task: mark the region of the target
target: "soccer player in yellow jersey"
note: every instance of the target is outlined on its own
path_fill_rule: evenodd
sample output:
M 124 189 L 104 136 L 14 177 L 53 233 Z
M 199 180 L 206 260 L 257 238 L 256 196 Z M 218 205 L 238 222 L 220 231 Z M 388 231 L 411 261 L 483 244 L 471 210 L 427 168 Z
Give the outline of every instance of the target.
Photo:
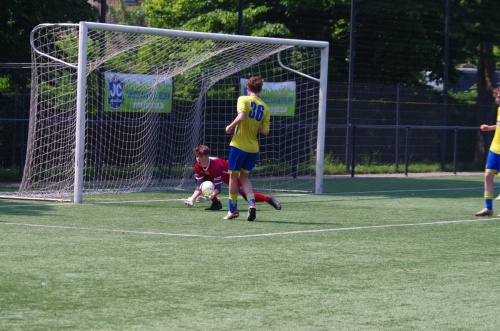
M 255 76 L 248 79 L 246 86 L 249 95 L 239 97 L 237 103 L 237 116 L 226 128 L 226 134 L 230 134 L 235 130 L 230 144 L 230 149 L 228 161 L 228 171 L 230 175 L 229 184 L 229 196 L 228 203 L 229 211 L 227 215 L 224 219 L 232 219 L 238 217 L 239 213 L 237 203 L 237 198 L 239 190 L 238 185 L 238 176 L 240 180 L 248 201 L 248 221 L 254 221 L 256 217 L 255 199 L 253 191 L 252 185 L 249 179 L 249 173 L 255 166 L 258 158 L 259 146 L 257 136 L 259 132 L 264 135 L 268 135 L 270 128 L 270 115 L 268 107 L 259 97 L 263 84 L 263 80 L 259 77 Z
M 480 127 L 481 131 L 491 131 L 495 130 L 494 136 L 488 153 L 485 170 L 484 181 L 484 192 L 485 208 L 474 215 L 477 216 L 489 216 L 493 215 L 493 205 L 494 183 L 494 176 L 499 173 L 500 169 L 500 106 L 497 111 L 497 117 L 495 125 L 482 124 Z M 496 103 L 500 105 L 500 87 L 493 88 L 493 93 Z

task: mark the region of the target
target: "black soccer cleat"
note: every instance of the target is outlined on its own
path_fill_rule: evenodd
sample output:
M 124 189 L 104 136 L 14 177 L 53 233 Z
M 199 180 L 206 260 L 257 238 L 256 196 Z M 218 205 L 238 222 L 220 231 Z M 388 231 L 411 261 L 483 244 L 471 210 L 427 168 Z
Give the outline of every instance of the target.
M 248 211 L 248 215 L 247 220 L 250 221 L 254 221 L 256 218 L 256 208 L 254 204 L 253 204 L 249 206 Z
M 219 200 L 218 202 L 212 202 L 211 206 L 205 209 L 205 210 L 209 210 L 214 211 L 221 210 L 222 208 L 222 204 Z
M 270 201 L 268 203 L 277 210 L 281 210 L 281 205 L 279 201 L 275 198 L 272 196 L 270 196 Z

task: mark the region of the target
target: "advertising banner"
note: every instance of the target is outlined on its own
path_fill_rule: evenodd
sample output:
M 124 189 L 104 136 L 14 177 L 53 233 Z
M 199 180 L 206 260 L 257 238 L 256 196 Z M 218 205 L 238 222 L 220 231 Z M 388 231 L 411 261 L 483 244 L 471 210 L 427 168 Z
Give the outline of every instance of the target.
M 133 74 L 105 72 L 105 105 L 104 110 L 115 112 L 149 112 L 170 113 L 172 110 L 172 78 L 166 79 L 162 76 L 156 75 Z
M 271 116 L 295 116 L 296 92 L 296 81 L 287 81 L 285 82 L 264 82 L 263 88 L 259 96 L 266 104 L 268 106 Z M 248 95 L 246 87 L 246 83 L 248 79 L 240 79 L 240 95 Z

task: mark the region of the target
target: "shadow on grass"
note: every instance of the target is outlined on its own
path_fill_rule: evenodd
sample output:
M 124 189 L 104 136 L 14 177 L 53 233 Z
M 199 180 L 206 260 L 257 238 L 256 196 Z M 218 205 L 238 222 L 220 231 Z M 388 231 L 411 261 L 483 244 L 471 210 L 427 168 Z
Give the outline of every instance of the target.
M 48 204 L 23 203 L 15 201 L 0 200 L 0 222 L 9 222 L 9 216 L 41 216 L 51 212 L 55 210 L 55 206 Z

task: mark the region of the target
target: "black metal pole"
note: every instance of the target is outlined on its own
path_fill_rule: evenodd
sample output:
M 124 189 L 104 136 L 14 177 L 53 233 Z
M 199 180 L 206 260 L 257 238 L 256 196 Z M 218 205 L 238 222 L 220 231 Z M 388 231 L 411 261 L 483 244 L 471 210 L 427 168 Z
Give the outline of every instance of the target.
M 458 144 L 458 128 L 455 128 L 454 131 L 454 140 L 453 159 L 453 172 L 456 176 L 457 168 L 457 162 Z
M 106 23 L 106 17 L 107 7 L 106 0 L 101 0 L 101 6 L 100 19 L 100 23 Z
M 442 126 L 447 126 L 448 102 L 449 76 L 448 74 L 449 58 L 449 52 L 450 18 L 450 0 L 446 0 L 445 15 L 445 34 L 444 57 L 444 63 L 443 86 L 443 99 Z M 441 145 L 441 170 L 444 171 L 446 162 L 446 130 L 443 130 L 442 134 Z
M 355 35 L 355 0 L 351 0 L 350 26 L 350 35 L 349 58 L 349 63 L 347 99 L 347 122 L 346 147 L 346 154 L 345 158 L 346 162 L 346 172 L 349 172 L 349 157 L 350 151 L 349 140 L 350 134 L 349 130 L 352 123 L 352 86 L 353 82 L 354 62 Z
M 410 126 L 407 126 L 406 129 L 406 135 L 405 154 L 405 174 L 406 178 L 408 176 L 409 160 L 410 159 L 409 155 L 410 137 Z
M 105 68 L 103 64 L 100 64 L 98 71 L 98 94 L 98 124 L 99 132 L 97 145 L 96 167 L 97 165 L 96 174 L 97 178 L 102 178 L 103 152 L 103 127 L 104 104 L 105 72 Z M 101 31 L 98 38 L 99 42 L 99 54 L 102 59 L 105 55 L 105 31 Z M 106 23 L 106 15 L 107 7 L 106 0 L 101 0 L 100 23 Z
M 355 142 L 356 136 L 356 126 L 354 125 L 351 130 L 352 134 L 351 144 L 352 148 L 351 155 L 351 177 L 354 178 L 355 174 L 355 165 L 356 159 L 355 154 L 356 146 Z
M 243 0 L 239 0 L 238 9 L 238 27 L 237 34 L 239 35 L 243 35 Z

